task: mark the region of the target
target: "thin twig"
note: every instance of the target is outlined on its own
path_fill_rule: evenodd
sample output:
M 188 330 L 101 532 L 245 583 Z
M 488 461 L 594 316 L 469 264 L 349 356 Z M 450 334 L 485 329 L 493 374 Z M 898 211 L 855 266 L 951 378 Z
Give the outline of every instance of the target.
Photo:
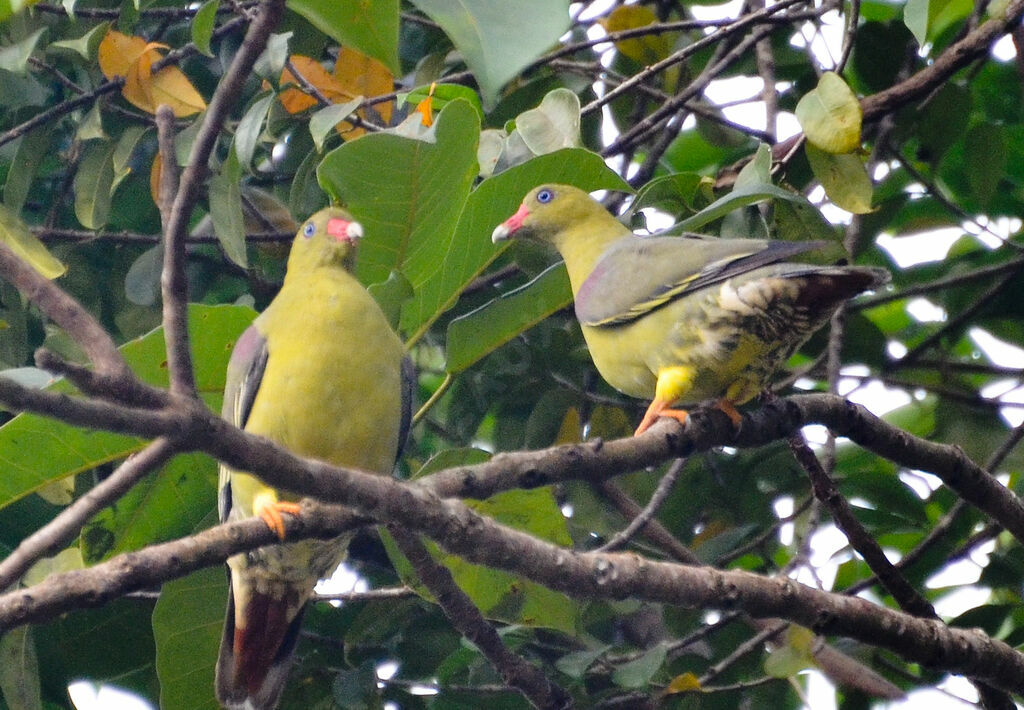
M 647 504 L 630 522 L 627 527 L 617 533 L 606 543 L 594 550 L 598 552 L 609 552 L 619 550 L 635 537 L 657 514 L 667 497 L 674 487 L 686 462 L 686 458 L 680 458 L 675 460 L 663 476 Z

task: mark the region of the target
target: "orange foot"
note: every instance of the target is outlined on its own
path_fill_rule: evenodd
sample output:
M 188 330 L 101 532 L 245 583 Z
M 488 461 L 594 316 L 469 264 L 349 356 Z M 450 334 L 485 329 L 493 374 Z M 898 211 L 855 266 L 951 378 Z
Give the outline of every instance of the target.
M 715 403 L 714 407 L 718 409 L 727 415 L 731 421 L 735 429 L 739 429 L 742 421 L 742 416 L 730 400 L 724 398 L 719 400 Z
M 294 516 L 300 513 L 301 507 L 299 503 L 280 501 L 265 505 L 259 509 L 258 514 L 272 531 L 276 533 L 279 538 L 284 542 L 286 536 L 286 532 L 283 518 L 283 514 L 287 513 Z
M 640 424 L 635 431 L 634 436 L 640 435 L 653 425 L 658 418 L 663 417 L 672 417 L 684 425 L 689 413 L 685 410 L 681 410 L 668 408 L 668 403 L 662 400 L 654 399 L 649 406 Z

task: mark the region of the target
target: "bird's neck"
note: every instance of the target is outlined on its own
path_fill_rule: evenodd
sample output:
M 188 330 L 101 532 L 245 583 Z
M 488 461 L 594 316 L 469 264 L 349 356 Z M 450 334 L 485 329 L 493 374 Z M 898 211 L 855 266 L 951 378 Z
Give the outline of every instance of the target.
M 554 242 L 565 262 L 574 296 L 577 294 L 583 283 L 593 270 L 598 260 L 611 244 L 631 233 L 621 222 L 606 213 L 603 218 L 589 219 L 564 230 Z

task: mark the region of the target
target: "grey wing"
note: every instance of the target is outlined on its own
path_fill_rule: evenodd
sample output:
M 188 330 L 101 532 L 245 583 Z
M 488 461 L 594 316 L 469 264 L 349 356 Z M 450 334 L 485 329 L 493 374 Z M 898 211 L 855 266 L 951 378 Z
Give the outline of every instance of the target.
M 398 447 L 396 453 L 396 464 L 401 457 L 409 436 L 412 424 L 413 411 L 418 387 L 417 373 L 414 364 L 408 356 L 402 359 L 401 370 L 401 415 L 399 432 Z
M 259 331 L 256 325 L 252 325 L 243 332 L 235 346 L 228 364 L 224 397 L 222 408 L 222 417 L 236 426 L 244 428 L 250 413 L 266 368 L 269 352 L 266 340 Z M 220 522 L 225 522 L 230 512 L 232 499 L 230 481 L 231 469 L 222 464 L 219 468 L 218 510 Z
M 822 246 L 822 242 L 793 242 L 737 239 L 696 239 L 685 237 L 648 237 L 630 236 L 616 242 L 601 255 L 593 271 L 583 283 L 575 297 L 576 316 L 583 325 L 606 326 L 630 322 L 681 296 L 723 281 L 729 278 Z

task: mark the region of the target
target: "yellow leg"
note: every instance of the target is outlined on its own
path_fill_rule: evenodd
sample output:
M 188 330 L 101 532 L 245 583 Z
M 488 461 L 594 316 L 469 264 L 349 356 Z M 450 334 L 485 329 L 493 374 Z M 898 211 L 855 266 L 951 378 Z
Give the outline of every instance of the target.
M 681 423 L 685 423 L 688 414 L 685 410 L 672 409 L 668 406 L 674 402 L 682 400 L 692 387 L 695 372 L 692 368 L 685 366 L 676 366 L 659 369 L 655 395 L 634 435 L 639 435 L 645 431 L 660 417 L 664 416 L 676 419 Z

